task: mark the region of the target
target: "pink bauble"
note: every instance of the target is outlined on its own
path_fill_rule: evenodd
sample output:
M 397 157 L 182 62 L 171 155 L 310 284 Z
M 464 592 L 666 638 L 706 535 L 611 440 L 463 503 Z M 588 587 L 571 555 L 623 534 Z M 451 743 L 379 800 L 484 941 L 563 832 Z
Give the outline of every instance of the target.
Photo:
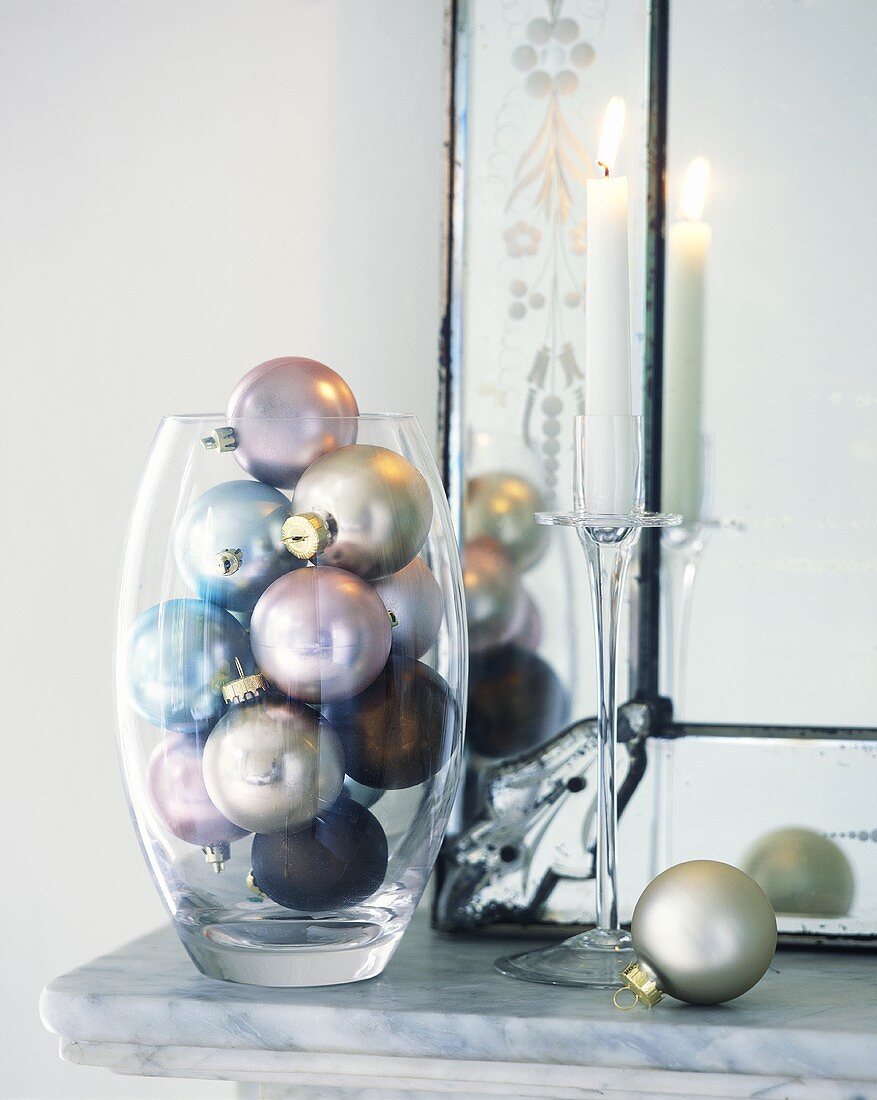
M 234 429 L 236 444 L 233 454 L 241 466 L 257 480 L 281 488 L 293 488 L 304 470 L 322 455 L 355 442 L 358 428 L 358 406 L 351 389 L 341 376 L 324 364 L 308 358 L 282 357 L 264 362 L 251 370 L 240 380 L 229 399 L 227 414 L 229 425 Z
M 255 606 L 250 625 L 251 649 L 258 665 L 269 681 L 287 695 L 311 704 L 352 698 L 370 685 L 384 668 L 391 646 L 391 622 L 387 610 L 373 587 L 352 573 L 329 566 L 315 566 L 288 573 L 269 586 Z
M 466 544 L 463 551 L 463 576 L 467 609 L 470 651 L 474 653 L 502 644 L 520 613 L 526 595 L 518 573 L 496 540 L 481 537 Z
M 175 836 L 193 845 L 212 846 L 242 838 L 249 834 L 226 819 L 210 799 L 204 783 L 202 771 L 202 754 L 195 738 L 182 734 L 171 734 L 156 746 L 149 760 L 147 771 L 147 788 L 154 808 L 161 819 Z
M 522 588 L 520 598 L 516 604 L 513 616 L 508 628 L 501 638 L 501 644 L 513 644 L 529 650 L 536 651 L 541 641 L 542 635 L 542 619 L 539 609 L 530 593 Z

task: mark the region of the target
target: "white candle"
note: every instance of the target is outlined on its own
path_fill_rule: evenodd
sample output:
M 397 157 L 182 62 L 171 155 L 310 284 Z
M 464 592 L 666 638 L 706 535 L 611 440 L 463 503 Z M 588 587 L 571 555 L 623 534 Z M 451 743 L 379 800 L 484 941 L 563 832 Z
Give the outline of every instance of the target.
M 628 244 L 628 183 L 625 177 L 611 177 L 624 123 L 624 100 L 612 99 L 606 113 L 598 151 L 598 164 L 604 177 L 587 181 L 587 240 L 586 285 L 587 300 L 585 409 L 588 415 L 631 415 L 630 346 L 630 290 Z
M 711 235 L 711 227 L 701 220 L 710 171 L 709 161 L 701 156 L 692 161 L 687 171 L 679 209 L 680 220 L 670 227 L 667 235 L 666 274 L 662 488 L 662 510 L 681 513 L 687 521 L 700 518 L 703 500 L 702 416 L 706 268 Z

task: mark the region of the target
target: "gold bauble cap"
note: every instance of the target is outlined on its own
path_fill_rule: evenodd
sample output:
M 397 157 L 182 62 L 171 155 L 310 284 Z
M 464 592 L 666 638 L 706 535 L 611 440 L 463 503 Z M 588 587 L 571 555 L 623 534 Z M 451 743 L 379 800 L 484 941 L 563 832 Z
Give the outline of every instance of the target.
M 612 999 L 616 1007 L 622 1010 L 628 1010 L 634 1008 L 639 1002 L 649 1009 L 657 1004 L 663 997 L 663 993 L 658 986 L 656 976 L 635 960 L 622 971 L 620 976 L 624 984 L 624 988 L 617 991 Z M 618 1002 L 618 995 L 628 990 L 634 994 L 634 1000 L 628 1004 L 623 1005 Z
M 330 540 L 330 531 L 324 519 L 315 513 L 306 512 L 291 516 L 284 522 L 281 531 L 282 540 L 287 550 L 296 557 L 303 560 L 308 560 L 325 550 Z
M 239 704 L 254 698 L 268 690 L 267 679 L 259 672 L 245 676 L 240 662 L 236 657 L 235 662 L 238 672 L 238 677 L 222 685 L 221 692 L 225 702 L 231 704 Z

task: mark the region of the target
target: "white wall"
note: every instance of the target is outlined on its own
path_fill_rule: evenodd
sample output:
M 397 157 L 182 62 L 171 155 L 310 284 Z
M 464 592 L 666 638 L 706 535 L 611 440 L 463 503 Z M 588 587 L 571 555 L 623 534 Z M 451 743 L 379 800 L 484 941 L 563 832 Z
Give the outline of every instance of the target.
M 271 355 L 304 354 L 324 359 L 348 377 L 364 410 L 415 411 L 434 432 L 442 199 L 442 5 L 440 0 L 150 0 L 2 1 L 0 11 L 0 355 L 3 369 L 2 461 L 5 577 L 2 626 L 5 681 L 0 798 L 6 865 L 0 965 L 2 1097 L 184 1097 L 230 1095 L 231 1087 L 122 1078 L 62 1064 L 36 1013 L 39 989 L 51 977 L 159 924 L 164 916 L 135 844 L 117 774 L 111 692 L 113 612 L 122 541 L 138 473 L 156 423 L 163 413 L 220 409 L 239 374 Z

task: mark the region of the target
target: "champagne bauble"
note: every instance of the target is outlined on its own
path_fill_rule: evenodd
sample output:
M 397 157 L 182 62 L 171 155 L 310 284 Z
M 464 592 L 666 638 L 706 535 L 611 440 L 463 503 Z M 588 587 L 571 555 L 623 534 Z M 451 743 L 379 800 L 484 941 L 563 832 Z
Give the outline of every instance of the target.
M 418 659 L 431 648 L 437 638 L 443 618 L 443 603 L 441 589 L 431 571 L 424 561 L 417 557 L 401 570 L 375 582 L 374 587 L 394 621 L 392 636 L 392 653 Z
M 252 848 L 252 878 L 254 887 L 281 906 L 311 914 L 360 903 L 374 893 L 382 884 L 388 865 L 388 845 L 383 829 L 369 810 L 348 798 L 341 798 L 332 809 L 322 813 L 303 831 L 254 836 Z
M 675 865 L 658 875 L 644 890 L 635 907 L 631 927 L 632 942 L 637 959 L 621 973 L 625 984 L 646 1004 L 655 1004 L 664 993 L 680 1000 L 700 1005 L 717 1004 L 742 996 L 764 976 L 774 956 L 777 940 L 775 912 L 761 887 L 740 869 L 718 861 L 696 860 Z
M 289 573 L 270 586 L 255 606 L 250 625 L 250 639 L 259 668 L 273 685 L 288 696 L 310 703 L 328 702 L 352 697 L 365 689 L 384 668 L 391 646 L 391 622 L 387 611 L 374 589 L 355 575 L 342 570 L 321 566 Z
M 338 734 L 343 747 L 347 775 L 360 784 L 384 790 L 396 790 L 420 784 L 441 769 L 449 758 L 457 716 L 457 706 L 445 680 L 427 665 L 407 658 L 391 656 L 384 670 L 367 690 L 354 698 L 323 706 L 321 710 Z
M 290 512 L 290 502 L 279 490 L 256 481 L 237 480 L 218 484 L 203 493 L 186 512 L 176 527 L 174 541 L 177 565 L 188 586 L 201 598 L 220 605 L 235 613 L 250 613 L 264 590 L 279 577 L 301 564 L 289 555 L 282 541 L 281 529 Z
M 338 799 L 344 782 L 344 757 L 337 734 L 309 706 L 267 694 L 262 676 L 244 677 L 224 689 L 233 703 L 207 739 L 203 759 L 204 782 L 211 800 L 230 821 L 246 830 L 263 834 L 304 828 Z
M 479 475 L 469 481 L 466 494 L 465 529 L 467 539 L 473 540 L 484 537 L 496 540 L 514 566 L 523 571 L 536 564 L 546 551 L 550 535 L 549 528 L 536 523 L 534 513 L 545 510 L 546 506 L 544 499 L 535 486 L 523 477 L 509 472 L 496 472 Z
M 258 480 L 279 488 L 292 488 L 303 471 L 321 456 L 334 449 L 347 446 L 355 441 L 358 428 L 356 400 L 344 379 L 328 366 L 312 359 L 282 356 L 260 364 L 244 375 L 232 393 L 226 411 L 228 426 L 216 430 L 202 441 L 207 450 L 231 451 L 241 467 Z
M 126 669 L 131 701 L 136 710 L 153 725 L 177 732 L 206 735 L 226 709 L 220 686 L 235 677 L 236 661 L 248 673 L 255 669 L 246 630 L 225 610 L 205 601 L 194 599 L 174 599 L 154 606 L 143 612 L 134 623 L 130 636 Z
M 808 828 L 790 827 L 770 832 L 755 844 L 743 860 L 743 868 L 764 890 L 777 913 L 824 917 L 840 917 L 849 914 L 855 892 L 855 880 L 849 860 L 834 841 Z
M 515 645 L 504 645 L 473 656 L 470 662 L 469 696 L 467 718 L 467 744 L 479 754 L 493 758 L 511 757 L 533 750 L 560 732 L 569 721 L 569 697 L 560 680 L 549 664 L 536 654 Z
M 293 497 L 293 514 L 284 524 L 284 539 L 289 552 L 308 561 L 318 556 L 321 563 L 347 570 L 369 581 L 400 571 L 416 556 L 424 544 L 432 522 L 433 505 L 429 487 L 420 472 L 404 457 L 383 447 L 357 444 L 334 451 L 310 465 L 300 478 Z

